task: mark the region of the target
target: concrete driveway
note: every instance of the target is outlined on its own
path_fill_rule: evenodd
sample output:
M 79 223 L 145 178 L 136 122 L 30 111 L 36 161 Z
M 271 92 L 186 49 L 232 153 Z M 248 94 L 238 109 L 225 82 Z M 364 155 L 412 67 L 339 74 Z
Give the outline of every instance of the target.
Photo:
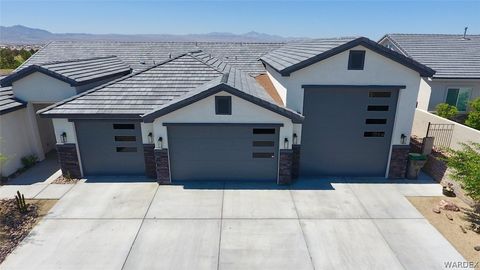
M 369 179 L 318 179 L 300 181 L 288 187 L 256 183 L 186 183 L 177 185 L 159 186 L 154 183 L 79 183 L 69 190 L 45 218 L 0 267 L 5 270 L 16 269 L 167 269 L 171 270 L 180 269 L 296 269 L 444 269 L 444 262 L 465 260 L 421 215 L 406 199 L 405 195 L 432 196 L 441 195 L 440 185 L 426 182 L 411 184 L 399 182 L 391 183 Z

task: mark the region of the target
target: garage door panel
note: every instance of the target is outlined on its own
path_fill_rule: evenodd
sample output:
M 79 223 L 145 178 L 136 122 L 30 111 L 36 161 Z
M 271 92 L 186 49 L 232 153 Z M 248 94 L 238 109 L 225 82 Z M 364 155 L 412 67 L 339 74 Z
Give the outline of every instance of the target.
M 191 125 L 193 126 L 169 126 L 168 131 L 171 173 L 173 181 L 184 180 L 262 180 L 275 181 L 277 174 L 278 152 L 278 128 L 275 128 L 275 134 L 253 134 L 254 127 L 248 126 L 219 126 L 215 125 L 199 126 Z M 257 147 L 253 146 L 253 141 L 273 141 L 273 146 L 269 146 Z M 252 153 L 272 153 L 273 158 L 254 158 Z
M 327 175 L 348 176 L 384 176 L 386 169 L 395 114 L 398 90 L 384 90 L 380 91 L 354 88 L 337 89 L 309 89 L 305 91 L 304 108 L 305 119 L 302 129 L 301 174 L 305 176 L 323 176 Z
M 98 120 L 98 121 L 93 120 L 87 121 L 75 121 L 83 170 L 86 176 L 105 175 L 145 175 L 145 170 L 143 148 L 140 126 L 139 122 L 115 122 Z M 123 125 L 123 129 L 115 128 L 115 125 Z

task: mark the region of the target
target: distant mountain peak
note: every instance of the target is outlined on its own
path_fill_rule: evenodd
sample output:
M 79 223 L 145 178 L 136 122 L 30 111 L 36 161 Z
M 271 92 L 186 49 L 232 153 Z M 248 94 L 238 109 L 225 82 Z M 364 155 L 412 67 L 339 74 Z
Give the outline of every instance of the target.
M 297 39 L 299 38 L 289 38 L 252 31 L 242 34 L 236 34 L 228 32 L 214 32 L 203 34 L 187 34 L 183 35 L 163 34 L 137 34 L 133 35 L 119 34 L 99 34 L 77 33 L 53 33 L 46 30 L 19 25 L 11 26 L 0 26 L 0 43 L 7 44 L 43 44 L 52 41 L 60 40 L 73 41 L 91 41 L 95 40 L 116 41 L 143 41 L 147 42 L 184 41 L 213 42 L 284 42 Z

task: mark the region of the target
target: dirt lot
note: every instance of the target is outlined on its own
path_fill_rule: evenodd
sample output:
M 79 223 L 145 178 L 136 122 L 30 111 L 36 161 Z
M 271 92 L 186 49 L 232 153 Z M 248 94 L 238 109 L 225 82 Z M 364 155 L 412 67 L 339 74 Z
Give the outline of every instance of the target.
M 48 212 L 58 200 L 25 200 L 29 210 L 25 213 L 20 213 L 13 198 L 8 200 L 0 200 L 0 263 L 6 258 L 8 254 L 12 252 L 15 248 L 28 234 L 31 230 Z
M 473 248 L 480 245 L 480 234 L 475 232 L 470 229 L 472 223 L 480 226 L 480 214 L 473 212 L 472 208 L 470 207 L 461 200 L 457 198 L 439 197 L 408 197 L 408 199 L 425 217 L 464 257 L 467 261 L 480 262 L 480 251 L 477 251 Z M 435 213 L 432 209 L 437 206 L 442 199 L 455 203 L 461 210 L 457 212 L 440 209 L 442 213 Z M 453 219 L 451 221 L 447 216 L 447 214 Z M 461 226 L 466 230 L 464 232 L 460 226 Z M 474 269 L 480 269 L 479 265 Z

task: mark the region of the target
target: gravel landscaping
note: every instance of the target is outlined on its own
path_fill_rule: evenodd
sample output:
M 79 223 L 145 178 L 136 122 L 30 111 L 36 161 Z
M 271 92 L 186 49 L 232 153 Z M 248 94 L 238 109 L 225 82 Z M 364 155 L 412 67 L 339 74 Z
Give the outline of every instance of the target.
M 439 196 L 431 197 L 407 197 L 410 202 L 420 211 L 429 222 L 462 254 L 466 260 L 473 262 L 480 262 L 480 230 L 480 213 L 474 212 L 473 209 L 459 198 L 450 198 Z M 480 269 L 478 265 L 475 269 Z
M 73 178 L 67 177 L 65 177 L 62 175 L 60 176 L 51 183 L 54 184 L 73 184 L 77 183 L 80 179 Z
M 26 200 L 27 206 L 27 211 L 21 214 L 17 207 L 15 199 L 5 199 L 0 201 L 0 263 L 4 261 L 5 259 L 28 234 L 32 229 L 57 201 L 58 200 Z

